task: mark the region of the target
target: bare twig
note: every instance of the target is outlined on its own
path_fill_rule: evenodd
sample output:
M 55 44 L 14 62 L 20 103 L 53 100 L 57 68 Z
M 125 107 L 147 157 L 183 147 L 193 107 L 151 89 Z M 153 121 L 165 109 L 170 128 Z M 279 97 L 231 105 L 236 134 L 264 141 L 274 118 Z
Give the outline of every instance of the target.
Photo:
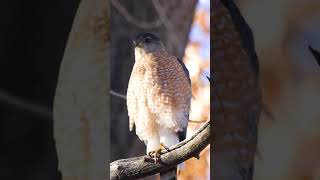
M 160 4 L 159 0 L 152 0 L 153 5 L 158 14 L 160 19 L 164 24 L 166 28 L 169 32 L 170 33 L 166 33 L 171 36 L 168 38 L 168 42 L 172 43 L 176 46 L 179 47 L 179 42 L 181 42 L 180 38 L 179 37 L 175 28 L 168 17 L 167 17 L 165 8 Z M 172 45 L 170 44 L 169 44 L 170 46 Z
M 210 77 L 206 76 L 209 82 L 210 82 Z
M 114 180 L 115 179 L 126 179 L 139 178 L 149 176 L 160 172 L 168 169 L 175 166 L 180 163 L 190 158 L 194 157 L 198 158 L 200 153 L 203 149 L 209 145 L 210 141 L 210 121 L 207 121 L 189 140 L 185 140 L 174 146 L 169 148 L 169 152 L 165 152 L 161 156 L 161 162 L 156 164 L 151 161 L 147 161 L 151 158 L 147 155 L 143 156 L 118 160 L 110 163 L 110 179 Z
M 146 29 L 151 29 L 160 27 L 163 23 L 159 17 L 157 20 L 150 22 L 145 22 L 135 18 L 120 4 L 118 0 L 111 0 L 112 7 L 113 5 L 123 17 L 129 22 L 139 27 L 139 28 Z
M 112 90 L 110 90 L 110 94 L 116 97 L 126 100 L 126 95 L 116 92 Z
M 204 123 L 208 121 L 206 120 L 189 120 L 191 119 L 187 120 L 192 123 Z
M 48 119 L 52 119 L 52 111 L 47 107 L 43 105 L 36 104 L 10 94 L 3 90 L 0 90 L 0 103 L 5 104 L 12 107 L 31 113 L 36 114 Z

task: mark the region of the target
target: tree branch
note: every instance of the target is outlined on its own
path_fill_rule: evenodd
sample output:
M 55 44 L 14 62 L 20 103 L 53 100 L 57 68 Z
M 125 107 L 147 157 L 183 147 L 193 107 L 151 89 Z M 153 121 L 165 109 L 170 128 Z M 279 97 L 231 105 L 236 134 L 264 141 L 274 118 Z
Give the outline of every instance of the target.
M 160 172 L 168 169 L 189 159 L 193 157 L 199 158 L 199 155 L 202 150 L 209 145 L 210 141 L 209 142 L 210 132 L 210 121 L 207 121 L 191 138 L 183 141 L 172 147 L 170 147 L 169 152 L 164 151 L 164 152 L 161 156 L 161 162 L 156 164 L 152 161 L 150 161 L 150 157 L 148 155 L 137 157 L 117 160 L 111 163 L 110 164 L 110 180 L 119 179 L 126 179 L 139 178 L 149 176 Z
M 182 42 L 177 34 L 179 33 L 175 30 L 175 28 L 171 22 L 171 21 L 167 15 L 166 16 L 167 10 L 160 4 L 159 0 L 152 0 L 153 5 L 158 14 L 160 19 L 163 23 L 168 31 L 169 38 L 168 39 L 168 43 L 169 43 L 167 48 L 170 48 L 170 45 L 171 47 L 173 43 L 176 46 L 178 46 L 180 42 Z
M 159 19 L 159 18 L 151 22 L 145 22 L 138 19 L 132 16 L 121 4 L 118 0 L 111 0 L 111 3 L 127 21 L 135 25 L 140 28 L 145 29 L 151 29 L 161 27 L 163 23 L 161 19 Z
M 52 119 L 52 112 L 49 107 L 47 107 L 44 105 L 36 104 L 32 102 L 13 95 L 9 93 L 4 90 L 0 89 L 0 102 L 1 104 L 5 104 L 8 106 L 13 107 L 17 109 L 22 110 L 29 113 L 35 114 L 47 119 Z
M 112 90 L 110 90 L 110 94 L 121 99 L 126 100 L 126 95 L 124 94 L 122 94 Z

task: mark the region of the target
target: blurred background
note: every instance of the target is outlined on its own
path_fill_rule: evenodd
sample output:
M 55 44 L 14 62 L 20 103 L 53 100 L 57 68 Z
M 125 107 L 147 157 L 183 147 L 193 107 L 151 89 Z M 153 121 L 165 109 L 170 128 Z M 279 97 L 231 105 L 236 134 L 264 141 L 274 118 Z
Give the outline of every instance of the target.
M 270 109 L 276 119 L 272 120 L 262 116 L 259 129 L 258 147 L 260 157 L 256 159 L 254 179 L 259 180 L 316 180 L 320 179 L 320 133 L 319 129 L 320 123 L 320 98 L 319 94 L 320 90 L 320 68 L 314 58 L 308 50 L 308 45 L 312 45 L 316 49 L 320 50 L 320 1 L 316 0 L 307 0 L 303 1 L 297 0 L 238 0 L 236 2 L 253 31 L 255 37 L 256 49 L 259 58 L 262 76 L 263 94 L 264 101 Z
M 111 132 L 110 137 L 111 148 L 110 159 L 111 161 L 145 154 L 145 144 L 139 140 L 134 131 L 129 133 L 128 120 L 128 113 L 126 107 L 126 102 L 121 95 L 125 95 L 132 68 L 134 63 L 134 54 L 132 40 L 137 34 L 144 32 L 151 32 L 157 34 L 162 40 L 170 53 L 183 60 L 189 71 L 192 83 L 192 89 L 194 97 L 191 104 L 190 120 L 203 122 L 194 123 L 190 121 L 187 132 L 187 138 L 193 135 L 196 130 L 207 120 L 210 118 L 210 90 L 208 81 L 205 76 L 210 76 L 210 0 L 179 0 L 175 1 L 157 0 L 148 1 L 134 0 L 130 1 L 120 0 L 111 0 L 111 25 L 110 23 L 111 51 L 110 67 L 111 73 L 111 83 L 110 87 L 112 91 L 110 110 L 111 114 L 110 121 Z M 200 155 L 200 160 L 193 158 L 187 161 L 185 166 L 178 178 L 187 180 L 196 179 L 210 179 L 210 151 L 208 146 Z
M 309 44 L 320 51 L 320 1 L 316 0 L 235 0 L 255 35 L 256 49 L 260 62 L 264 100 L 276 119 L 272 120 L 263 116 L 260 122 L 258 146 L 260 155 L 255 164 L 255 180 L 315 180 L 320 178 L 320 160 L 319 156 L 320 146 L 320 113 L 319 109 L 320 101 L 320 68 L 307 48 Z M 0 44 L 0 143 L 0 179 L 59 179 L 57 168 L 57 157 L 52 134 L 52 110 L 53 98 L 58 76 L 60 62 L 72 23 L 79 1 L 59 1 L 50 2 L 34 1 L 35 2 L 5 1 L 1 5 Z M 133 49 L 131 41 L 138 33 L 148 31 L 158 34 L 170 52 L 184 61 L 191 75 L 193 92 L 195 97 L 192 102 L 191 120 L 207 120 L 209 116 L 209 83 L 204 79 L 209 73 L 209 1 L 202 0 L 152 1 L 130 0 L 110 0 L 111 16 L 110 31 L 111 37 L 111 89 L 125 95 L 133 61 Z M 111 96 L 111 161 L 144 154 L 145 146 L 133 132 L 128 132 L 128 120 L 125 102 L 121 97 Z M 209 152 L 207 148 L 202 152 L 200 160 L 192 159 L 186 162 L 186 166 L 180 177 L 182 179 L 208 179 L 209 171 Z M 189 137 L 202 123 L 190 123 L 188 130 Z
M 57 82 L 60 63 L 63 55 L 64 49 L 71 27 L 74 16 L 78 6 L 79 0 L 69 1 L 58 0 L 56 1 L 45 1 L 38 0 L 30 2 L 5 0 L 1 2 L 0 11 L 0 104 L 0 180 L 18 180 L 22 179 L 27 180 L 55 180 L 60 179 L 57 164 L 57 156 L 53 134 L 53 126 L 52 113 L 53 99 Z

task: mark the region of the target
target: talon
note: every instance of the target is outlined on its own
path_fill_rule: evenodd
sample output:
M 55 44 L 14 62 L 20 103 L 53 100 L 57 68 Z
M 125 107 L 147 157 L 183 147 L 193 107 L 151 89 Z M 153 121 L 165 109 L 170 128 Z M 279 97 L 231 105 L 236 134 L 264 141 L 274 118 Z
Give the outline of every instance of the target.
M 154 159 L 150 157 L 144 157 L 144 161 L 147 162 L 154 162 Z
M 160 143 L 160 149 L 165 149 L 168 153 L 170 151 L 169 148 L 162 143 Z
M 156 149 L 158 150 L 148 152 L 148 155 L 152 158 L 154 158 L 155 165 L 156 163 L 161 161 L 161 154 L 165 153 L 161 150 L 165 150 L 164 149 L 168 152 L 169 152 L 169 148 L 164 145 L 165 144 L 160 143 L 160 145 L 159 149 Z
M 148 155 L 154 160 L 155 164 L 158 162 L 158 159 L 160 156 L 159 150 L 154 150 L 156 151 L 152 151 L 148 152 Z
M 155 152 L 156 151 L 152 151 L 148 152 L 148 155 L 151 157 L 153 157 L 153 155 Z

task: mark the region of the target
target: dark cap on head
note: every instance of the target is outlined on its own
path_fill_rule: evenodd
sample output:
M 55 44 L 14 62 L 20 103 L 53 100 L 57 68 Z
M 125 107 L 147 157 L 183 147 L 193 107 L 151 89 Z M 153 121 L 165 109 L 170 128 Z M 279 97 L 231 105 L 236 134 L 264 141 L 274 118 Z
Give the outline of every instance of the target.
M 143 44 L 155 42 L 159 42 L 160 40 L 157 36 L 151 33 L 143 33 L 138 35 L 137 35 L 133 41 L 133 43 L 135 47 L 140 46 L 144 45 Z

